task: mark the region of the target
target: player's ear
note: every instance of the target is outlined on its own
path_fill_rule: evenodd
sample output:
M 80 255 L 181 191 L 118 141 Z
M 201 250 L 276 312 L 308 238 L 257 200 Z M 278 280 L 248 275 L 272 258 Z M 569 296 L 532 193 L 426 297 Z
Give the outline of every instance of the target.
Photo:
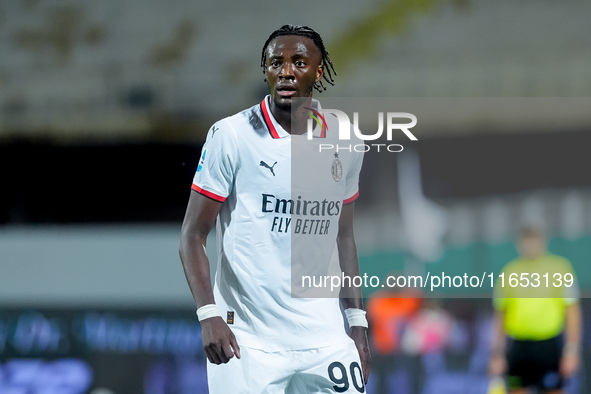
M 323 76 L 324 70 L 324 68 L 322 64 L 320 64 L 317 69 L 316 74 L 315 82 L 317 83 L 320 82 Z

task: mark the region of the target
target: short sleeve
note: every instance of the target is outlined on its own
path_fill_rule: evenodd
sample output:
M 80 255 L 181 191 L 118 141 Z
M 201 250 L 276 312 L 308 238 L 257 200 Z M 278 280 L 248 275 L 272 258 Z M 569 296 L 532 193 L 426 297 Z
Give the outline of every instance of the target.
M 568 273 L 572 275 L 572 282 L 571 286 L 565 286 L 564 291 L 564 300 L 566 305 L 571 305 L 575 304 L 579 302 L 580 294 L 580 290 L 577 278 L 576 277 L 574 269 L 572 266 L 571 262 L 565 259 L 564 263 L 565 267 L 562 272 L 564 276 Z
M 493 289 L 493 306 L 495 310 L 501 312 L 505 310 L 507 301 L 507 296 L 506 289 L 502 287 L 499 279 L 498 278 Z
M 493 306 L 494 310 L 501 312 L 505 311 L 507 300 L 506 298 L 502 297 L 494 297 L 493 300 Z
M 237 154 L 237 146 L 233 129 L 227 121 L 220 121 L 213 125 L 209 130 L 206 141 L 202 149 L 197 169 L 193 181 L 192 189 L 204 195 L 217 201 L 223 202 L 228 197 L 232 190 L 234 182 L 234 177 L 238 159 Z
M 494 284 L 492 298 L 492 302 L 494 310 L 501 312 L 505 311 L 507 303 L 508 298 L 512 298 L 510 297 L 514 294 L 510 294 L 510 287 L 503 287 L 503 281 L 499 275 Z M 510 273 L 513 272 L 514 262 L 509 262 L 501 271 L 504 277 L 509 277 Z
M 362 166 L 364 154 L 363 152 L 353 152 L 351 158 L 351 164 L 349 169 L 346 175 L 346 186 L 344 204 L 350 203 L 356 200 L 359 195 L 359 176 Z

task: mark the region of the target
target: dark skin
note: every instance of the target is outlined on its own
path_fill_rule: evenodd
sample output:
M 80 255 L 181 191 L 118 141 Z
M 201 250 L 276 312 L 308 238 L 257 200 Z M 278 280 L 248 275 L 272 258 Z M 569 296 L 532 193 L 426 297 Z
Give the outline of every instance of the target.
M 348 276 L 353 277 L 360 275 L 358 258 L 354 236 L 353 228 L 354 208 L 354 203 L 344 205 L 339 222 L 339 231 L 337 237 L 337 246 L 341 270 Z M 370 371 L 371 359 L 367 336 L 367 328 L 359 326 L 352 326 L 349 335 L 353 340 L 359 353 L 364 380 L 367 385 Z M 363 304 L 361 290 L 358 286 L 351 288 L 342 288 L 340 299 L 344 309 L 354 308 L 363 309 Z
M 215 303 L 210 277 L 210 267 L 208 258 L 205 252 L 207 236 L 215 224 L 216 218 L 221 208 L 222 203 L 209 198 L 192 190 L 182 227 L 181 237 L 180 254 L 186 278 L 197 307 Z M 234 335 L 224 320 L 220 317 L 213 317 L 201 321 L 203 346 L 209 361 L 215 364 L 226 363 L 235 356 L 240 359 L 240 348 Z
M 297 134 L 304 134 L 307 118 L 302 111 L 295 111 L 292 117 L 292 108 L 295 104 L 296 108 L 310 106 L 314 84 L 322 79 L 323 73 L 323 68 L 321 64 L 321 53 L 310 38 L 298 36 L 280 36 L 270 42 L 267 48 L 267 52 L 265 68 L 265 74 L 271 95 L 270 109 L 277 121 L 288 133 Z
M 294 36 L 280 36 L 273 40 L 267 48 L 266 75 L 271 97 L 270 108 L 275 118 L 285 130 L 291 133 L 304 133 L 307 116 L 292 116 L 291 105 L 310 106 L 314 83 L 321 80 L 323 73 L 320 52 L 312 40 L 306 37 Z M 186 277 L 197 307 L 215 303 L 210 277 L 209 261 L 204 249 L 207 237 L 213 226 L 223 203 L 216 201 L 192 190 L 182 228 L 180 254 Z M 226 363 L 235 356 L 240 359 L 240 348 L 232 331 L 221 317 L 214 317 L 201 321 L 203 345 L 209 361 L 215 364 Z M 337 245 L 342 272 L 350 276 L 359 275 L 359 266 L 353 230 L 354 203 L 344 205 L 339 222 Z M 353 326 L 349 335 L 354 341 L 359 353 L 365 382 L 367 383 L 370 369 L 370 356 L 366 328 Z M 341 290 L 341 303 L 345 309 L 352 308 L 363 309 L 363 305 L 360 288 Z

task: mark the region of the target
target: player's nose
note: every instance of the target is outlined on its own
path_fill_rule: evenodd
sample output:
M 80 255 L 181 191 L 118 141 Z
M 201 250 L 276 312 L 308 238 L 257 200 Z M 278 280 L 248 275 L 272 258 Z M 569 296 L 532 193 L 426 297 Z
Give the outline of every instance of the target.
M 286 63 L 283 64 L 280 70 L 279 76 L 283 78 L 293 78 L 294 76 L 294 74 L 293 65 L 290 64 L 286 62 Z

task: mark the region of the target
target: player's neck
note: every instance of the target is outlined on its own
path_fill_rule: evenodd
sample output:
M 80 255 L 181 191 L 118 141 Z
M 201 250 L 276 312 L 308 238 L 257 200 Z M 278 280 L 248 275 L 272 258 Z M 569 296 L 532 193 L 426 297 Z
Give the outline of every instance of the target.
M 546 252 L 542 252 L 542 253 L 531 254 L 522 256 L 523 260 L 528 261 L 535 261 L 546 256 L 547 253 Z
M 310 96 L 305 98 L 301 98 L 292 104 L 292 106 L 278 106 L 271 98 L 270 103 L 270 111 L 275 119 L 287 133 L 297 135 L 305 134 L 308 116 L 304 113 L 306 112 L 304 108 L 311 106 L 312 99 Z M 296 105 L 298 109 L 294 111 L 291 107 Z

